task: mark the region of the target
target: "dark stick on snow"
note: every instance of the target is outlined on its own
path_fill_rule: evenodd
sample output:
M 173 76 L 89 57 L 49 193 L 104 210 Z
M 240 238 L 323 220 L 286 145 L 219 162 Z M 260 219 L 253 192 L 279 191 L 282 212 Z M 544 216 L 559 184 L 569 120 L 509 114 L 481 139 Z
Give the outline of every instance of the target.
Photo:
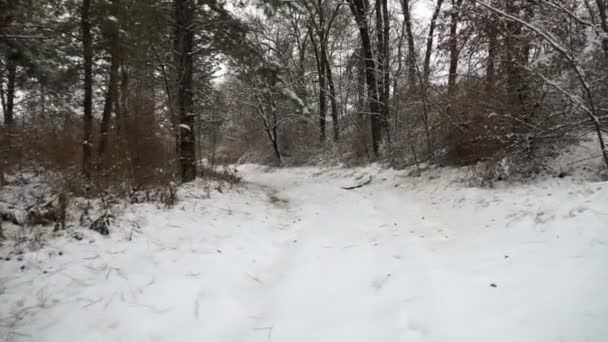
M 347 190 L 353 190 L 359 188 L 360 188 L 371 183 L 372 181 L 372 176 L 370 175 L 368 180 L 364 182 L 353 186 L 345 187 L 341 187 L 342 189 Z

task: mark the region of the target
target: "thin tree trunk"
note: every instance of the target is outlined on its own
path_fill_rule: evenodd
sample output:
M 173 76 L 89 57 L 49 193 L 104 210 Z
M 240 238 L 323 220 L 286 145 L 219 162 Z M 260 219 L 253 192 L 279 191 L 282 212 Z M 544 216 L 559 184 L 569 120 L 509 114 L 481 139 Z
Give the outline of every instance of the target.
M 379 106 L 379 112 L 381 121 L 381 125 L 383 129 L 385 124 L 383 119 L 386 117 L 385 114 L 385 100 L 384 71 L 386 67 L 385 60 L 386 55 L 385 50 L 388 48 L 385 46 L 384 29 L 384 19 L 382 8 L 383 0 L 375 0 L 376 22 L 377 53 L 376 57 L 377 61 L 376 65 L 377 73 L 376 77 Z
M 448 82 L 448 87 L 447 92 L 448 102 L 446 110 L 447 114 L 451 117 L 454 113 L 454 106 L 456 89 L 457 71 L 459 60 L 458 37 L 458 26 L 460 14 L 460 5 L 462 4 L 462 0 L 451 0 L 452 7 L 451 10 L 451 19 L 449 27 L 449 59 Z
M 319 86 L 320 114 L 320 124 L 321 128 L 320 137 L 321 142 L 326 141 L 326 126 L 327 104 L 327 72 L 325 64 L 327 60 L 326 58 L 327 50 L 326 52 L 327 46 L 326 36 L 327 34 L 325 26 L 325 13 L 323 4 L 323 0 L 318 0 L 317 3 L 318 8 L 319 24 L 318 32 L 319 36 L 319 54 L 318 58 Z
M 401 77 L 403 68 L 403 42 L 405 38 L 405 25 L 401 25 L 401 29 L 397 45 L 397 56 L 396 54 L 397 67 L 394 73 L 393 78 L 393 95 L 392 99 L 393 107 L 393 130 L 395 133 L 401 131 L 401 122 L 400 118 L 401 114 L 401 101 L 400 103 L 401 91 L 399 81 Z
M 92 75 L 93 55 L 90 16 L 90 12 L 91 0 L 83 0 L 81 16 L 81 24 L 84 60 L 83 64 L 84 72 L 84 95 L 83 138 L 83 148 L 82 171 L 85 177 L 89 180 L 91 179 L 92 163 L 92 155 L 91 151 L 92 143 L 91 139 L 92 127 L 92 111 L 93 79 Z
M 4 123 L 6 128 L 9 132 L 10 137 L 10 131 L 14 124 L 14 106 L 15 92 L 16 78 L 17 62 L 15 57 L 12 53 L 6 58 L 7 80 L 6 105 L 6 110 L 4 113 Z
M 451 108 L 455 93 L 455 88 L 457 76 L 457 69 L 459 60 L 458 37 L 458 23 L 459 23 L 462 0 L 452 0 L 452 7 L 449 35 L 449 54 L 450 52 L 449 63 L 448 88 L 448 108 Z
M 339 141 L 339 114 L 335 86 L 333 79 L 333 75 L 331 67 L 326 53 L 324 56 L 324 64 L 326 69 L 327 81 L 329 88 L 329 94 L 332 113 L 331 114 L 333 126 L 334 141 Z
M 326 83 L 326 75 L 325 60 L 323 57 L 325 50 L 323 47 L 323 40 L 321 36 L 319 40 L 319 44 L 317 44 L 313 34 L 310 35 L 313 48 L 313 50 L 317 67 L 319 86 L 318 92 L 319 100 L 319 118 L 320 140 L 321 143 L 325 142 L 326 138 L 326 116 L 327 112 Z
M 177 108 L 179 120 L 179 158 L 182 182 L 188 182 L 194 180 L 196 176 L 194 121 L 193 66 L 194 30 L 193 14 L 194 10 L 193 0 L 174 0 L 176 29 L 174 42 L 177 73 Z
M 437 0 L 436 4 L 435 9 L 431 18 L 427 40 L 425 55 L 423 65 L 423 80 L 425 84 L 428 84 L 430 75 L 430 62 L 432 54 L 433 49 L 434 37 L 434 32 L 436 27 L 436 23 L 440 13 L 443 2 L 443 0 Z
M 114 108 L 114 103 L 118 101 L 118 86 L 120 55 L 120 28 L 118 22 L 111 22 L 112 27 L 110 34 L 110 53 L 111 57 L 110 68 L 110 72 L 108 84 L 106 92 L 105 101 L 100 128 L 100 139 L 98 149 L 97 164 L 97 168 L 99 171 L 103 167 L 105 155 L 108 143 L 109 127 L 110 129 L 112 111 Z M 119 0 L 112 0 L 111 5 L 112 9 L 111 13 L 117 19 L 120 8 Z
M 493 97 L 494 95 L 496 79 L 495 70 L 495 62 L 497 53 L 498 35 L 497 23 L 493 14 L 486 25 L 486 30 L 488 38 L 488 54 L 486 64 L 486 93 L 489 97 Z
M 391 138 L 389 130 L 389 115 L 390 107 L 389 109 L 390 89 L 390 50 L 389 46 L 390 30 L 390 17 L 389 17 L 387 0 L 382 0 L 383 31 L 383 51 L 384 55 L 383 60 L 383 90 L 382 88 L 383 96 L 383 111 L 382 116 L 384 132 L 386 137 L 387 147 L 390 151 L 390 146 Z
M 122 136 L 121 132 L 122 133 L 127 130 L 127 118 L 129 111 L 128 101 L 129 99 L 129 71 L 125 62 L 123 61 L 121 64 L 120 73 L 121 77 L 120 82 L 120 97 L 117 101 L 116 116 L 117 114 L 117 125 L 116 127 L 118 136 Z

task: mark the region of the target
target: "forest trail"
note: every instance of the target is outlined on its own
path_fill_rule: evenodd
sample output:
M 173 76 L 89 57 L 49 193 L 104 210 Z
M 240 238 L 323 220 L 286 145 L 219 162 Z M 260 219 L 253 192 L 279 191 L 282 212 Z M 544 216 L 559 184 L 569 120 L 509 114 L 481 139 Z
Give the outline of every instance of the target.
M 88 232 L 82 242 L 65 237 L 53 240 L 42 251 L 25 253 L 23 261 L 0 262 L 0 341 L 216 341 L 220 342 L 267 341 L 311 342 L 360 341 L 467 341 L 605 341 L 608 336 L 608 296 L 604 293 L 608 278 L 607 183 L 561 184 L 552 181 L 525 188 L 487 189 L 467 188 L 451 183 L 445 175 L 439 180 L 416 178 L 372 167 L 358 170 L 305 168 L 270 170 L 250 165 L 239 168 L 245 187 L 205 197 L 202 184 L 194 183 L 180 190 L 180 204 L 169 210 L 160 210 L 150 204 L 131 206 L 123 213 L 109 240 Z M 341 189 L 371 175 L 373 183 L 354 190 Z M 139 227 L 133 236 L 133 224 Z

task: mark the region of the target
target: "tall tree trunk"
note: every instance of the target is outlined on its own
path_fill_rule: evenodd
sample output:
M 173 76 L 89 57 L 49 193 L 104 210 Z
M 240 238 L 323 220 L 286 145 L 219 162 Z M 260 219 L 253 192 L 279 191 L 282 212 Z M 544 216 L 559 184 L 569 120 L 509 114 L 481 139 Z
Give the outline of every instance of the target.
M 416 88 L 416 50 L 414 40 L 411 18 L 411 8 L 409 0 L 402 0 L 401 4 L 403 13 L 408 53 L 406 63 L 407 67 L 408 83 L 408 90 L 412 93 Z
M 84 72 L 84 95 L 83 138 L 83 149 L 82 172 L 87 179 L 91 180 L 92 162 L 92 155 L 91 151 L 92 143 L 91 139 L 92 127 L 92 111 L 93 79 L 92 75 L 93 61 L 93 55 L 91 29 L 90 14 L 91 0 L 83 0 L 81 15 L 81 24 L 84 60 L 83 64 Z
M 370 117 L 372 138 L 372 148 L 375 156 L 379 157 L 379 146 L 382 140 L 382 122 L 379 103 L 377 76 L 377 70 L 368 26 L 367 15 L 368 4 L 367 0 L 349 0 L 350 7 L 358 27 L 365 66 L 366 82 L 368 92 Z
M 360 47 L 355 54 L 357 59 L 355 63 L 356 71 L 356 114 L 354 124 L 358 133 L 354 138 L 353 143 L 353 147 L 355 150 L 368 158 L 370 157 L 369 147 L 370 129 L 369 130 L 370 122 L 367 112 L 368 112 L 366 100 L 366 76 L 365 67 L 366 69 L 365 61 L 362 57 L 364 54 Z
M 433 48 L 434 36 L 434 32 L 436 27 L 436 23 L 440 13 L 443 2 L 443 0 L 437 0 L 436 4 L 435 9 L 431 18 L 427 40 L 424 60 L 423 65 L 423 81 L 425 84 L 425 88 L 428 83 L 430 75 L 430 62 L 432 54 Z
M 388 147 L 390 147 L 389 117 L 390 79 L 390 50 L 389 46 L 390 30 L 390 19 L 389 17 L 387 0 L 382 0 L 383 31 L 383 54 L 384 52 L 383 61 L 383 89 L 381 90 L 383 93 L 383 107 L 382 120 Z
M 6 110 L 4 113 L 4 121 L 5 127 L 8 131 L 9 141 L 10 143 L 10 132 L 13 127 L 14 123 L 14 108 L 15 90 L 16 82 L 17 60 L 16 56 L 12 53 L 10 53 L 6 60 L 7 78 L 6 106 Z
M 507 88 L 508 101 L 512 114 L 520 117 L 525 121 L 529 119 L 529 97 L 530 89 L 525 76 L 523 66 L 527 64 L 529 49 L 528 39 L 524 35 L 523 25 L 514 21 L 508 21 L 506 25 L 506 36 L 505 40 Z M 505 10 L 508 14 L 519 17 L 524 9 L 520 3 L 507 2 Z M 529 13 L 526 10 L 526 17 Z M 532 19 L 529 17 L 523 20 Z
M 325 50 L 323 47 L 323 39 L 321 34 L 318 44 L 313 34 L 310 35 L 317 68 L 319 86 L 318 90 L 319 102 L 319 118 L 320 140 L 321 143 L 325 142 L 326 138 L 326 116 L 327 112 L 326 83 L 326 75 L 325 60 L 323 57 Z
M 11 158 L 13 128 L 14 124 L 14 104 L 16 80 L 17 68 L 17 58 L 13 53 L 9 53 L 6 59 L 7 90 L 5 94 L 2 84 L 0 84 L 0 95 L 2 98 L 2 106 L 4 118 L 4 126 L 3 133 L 0 137 L 1 149 L 0 151 L 2 159 L 0 162 L 0 186 L 6 183 L 4 176 L 4 174 Z M 4 81 L 1 79 L 0 83 Z
M 117 119 L 116 132 L 117 136 L 121 137 L 127 128 L 127 118 L 129 111 L 128 105 L 129 93 L 129 71 L 127 65 L 124 60 L 121 62 L 120 75 L 120 97 L 115 100 L 117 101 L 116 112 Z
M 401 79 L 403 68 L 403 48 L 405 36 L 405 25 L 401 25 L 401 29 L 397 43 L 397 56 L 396 54 L 397 67 L 394 73 L 392 83 L 393 81 L 393 94 L 392 98 L 393 120 L 393 132 L 399 132 L 401 129 L 401 96 L 402 90 L 399 81 Z
M 389 73 L 389 49 L 388 45 L 389 31 L 389 20 L 388 15 L 387 0 L 376 0 L 375 4 L 376 16 L 377 53 L 377 62 L 376 66 L 377 72 L 376 80 L 378 89 L 377 89 L 379 105 L 379 117 L 382 133 L 386 139 L 387 145 L 387 149 L 390 142 L 389 126 L 388 124 L 389 108 L 388 104 L 389 98 L 390 82 Z
M 112 21 L 110 31 L 108 35 L 110 42 L 110 72 L 108 84 L 106 92 L 101 124 L 100 125 L 100 139 L 98 148 L 97 165 L 98 170 L 102 169 L 104 162 L 104 158 L 108 143 L 108 138 L 112 112 L 114 108 L 114 104 L 118 101 L 118 85 L 120 57 L 120 23 Z M 114 18 L 119 18 L 120 3 L 119 0 L 111 0 L 111 13 Z
M 459 59 L 458 36 L 458 25 L 459 23 L 462 0 L 452 0 L 452 4 L 451 19 L 449 33 L 449 64 L 448 87 L 448 108 L 452 109 L 452 103 L 454 99 L 457 74 L 457 70 Z
M 331 111 L 331 116 L 333 125 L 333 129 L 334 141 L 339 141 L 339 113 L 336 95 L 335 85 L 334 83 L 332 70 L 328 59 L 327 52 L 324 56 L 324 64 L 326 69 L 327 81 L 329 89 L 329 94 L 331 107 L 332 113 Z
M 377 51 L 376 57 L 377 61 L 376 65 L 377 73 L 376 80 L 378 89 L 377 89 L 379 105 L 380 122 L 383 130 L 385 128 L 386 108 L 385 104 L 386 102 L 384 79 L 384 71 L 387 66 L 385 60 L 387 47 L 384 42 L 386 42 L 384 37 L 385 33 L 384 26 L 385 28 L 385 20 L 382 9 L 384 0 L 375 0 L 376 21 Z
M 194 180 L 196 175 L 194 120 L 193 66 L 194 30 L 193 14 L 194 10 L 193 0 L 174 0 L 175 12 L 175 26 L 174 49 L 176 62 L 177 76 L 177 107 L 179 122 L 179 153 L 178 157 L 180 166 L 181 176 L 182 182 L 188 182 Z
M 498 44 L 498 35 L 497 22 L 495 16 L 491 15 L 486 25 L 486 32 L 488 39 L 488 49 L 486 65 L 486 93 L 490 98 L 494 96 L 494 94 L 496 79 L 495 64 L 497 52 Z
M 318 22 L 311 22 L 311 32 L 310 37 L 313 48 L 317 69 L 319 86 L 318 90 L 319 102 L 319 118 L 320 140 L 321 143 L 325 142 L 326 138 L 327 95 L 327 69 L 325 64 L 327 60 L 326 55 L 327 42 L 326 37 L 329 33 L 326 31 L 325 14 L 325 8 L 322 0 L 317 0 L 314 9 L 305 4 L 311 16 L 318 16 Z

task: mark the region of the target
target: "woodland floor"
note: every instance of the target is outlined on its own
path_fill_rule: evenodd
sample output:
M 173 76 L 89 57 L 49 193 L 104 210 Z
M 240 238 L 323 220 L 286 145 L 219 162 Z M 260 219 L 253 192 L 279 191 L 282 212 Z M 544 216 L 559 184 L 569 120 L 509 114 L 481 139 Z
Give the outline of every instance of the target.
M 550 178 L 527 185 L 498 184 L 494 189 L 473 188 L 458 181 L 458 175 L 443 170 L 430 171 L 418 177 L 406 177 L 403 172 L 370 167 L 358 169 L 312 168 L 269 170 L 248 164 L 239 168 L 245 186 L 206 197 L 203 183 L 194 183 L 180 189 L 178 206 L 163 211 L 152 204 L 131 205 L 120 215 L 109 239 L 85 230 L 79 242 L 68 235 L 48 241 L 47 246 L 0 263 L 0 341 L 126 341 L 239 341 L 331 342 L 344 341 L 452 341 L 475 342 L 608 341 L 608 182 L 579 181 L 573 178 Z M 372 176 L 372 183 L 352 191 L 340 188 L 364 181 Z M 0 248 L 0 256 L 10 255 L 6 248 Z

